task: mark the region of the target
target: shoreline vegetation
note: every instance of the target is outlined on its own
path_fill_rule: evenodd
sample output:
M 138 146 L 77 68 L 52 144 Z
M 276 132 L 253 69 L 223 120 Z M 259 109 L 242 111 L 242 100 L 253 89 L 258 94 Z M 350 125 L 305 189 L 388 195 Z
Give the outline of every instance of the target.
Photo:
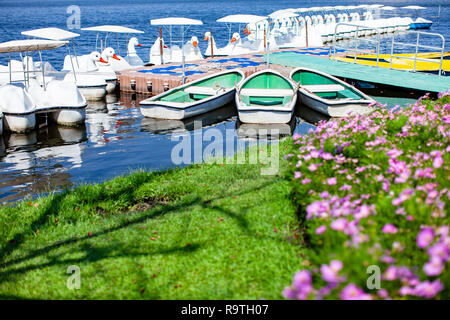
M 380 107 L 371 116 L 321 122 L 308 135 L 291 137 L 278 143 L 280 171 L 273 175 L 261 175 L 261 164 L 200 164 L 158 172 L 137 172 L 102 183 L 82 186 L 36 199 L 20 201 L 13 206 L 0 206 L 0 298 L 25 299 L 364 299 L 450 298 L 449 258 L 450 238 L 448 233 L 450 96 L 442 93 L 437 101 L 421 99 L 416 104 L 401 110 L 390 110 Z M 80 289 L 69 289 L 67 285 L 73 265 L 80 270 Z M 375 288 L 369 289 L 366 284 L 379 267 L 381 286 L 377 288 L 376 277 L 370 279 Z M 271 153 L 270 144 L 261 153 Z

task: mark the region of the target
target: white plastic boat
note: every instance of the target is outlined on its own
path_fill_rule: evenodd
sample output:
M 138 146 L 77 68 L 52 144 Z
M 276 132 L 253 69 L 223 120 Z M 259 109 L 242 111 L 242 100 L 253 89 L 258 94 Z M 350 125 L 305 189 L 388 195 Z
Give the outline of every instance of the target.
M 85 109 L 87 105 L 85 98 L 82 96 L 75 83 L 61 80 L 54 80 L 46 81 L 44 74 L 41 83 L 35 78 L 36 72 L 28 70 L 28 63 L 25 63 L 23 72 L 24 78 L 23 80 L 9 82 L 0 86 L 0 109 L 4 115 L 5 130 L 16 132 L 25 132 L 34 128 L 36 123 L 36 113 L 48 113 L 57 123 L 67 125 L 76 125 L 85 120 Z M 28 61 L 30 51 L 31 52 L 55 49 L 67 44 L 67 41 L 42 40 L 34 39 L 32 40 L 18 40 L 6 42 L 0 44 L 0 53 L 25 53 L 24 61 Z M 12 70 L 10 73 L 10 79 L 12 79 Z
M 373 109 L 368 106 L 376 101 L 354 87 L 337 78 L 325 73 L 316 70 L 305 68 L 296 68 L 290 73 L 290 78 L 300 84 L 299 89 L 300 99 L 302 103 L 310 108 L 332 117 L 344 117 L 350 114 L 369 114 Z
M 154 19 L 150 21 L 151 25 L 160 27 L 160 35 L 150 49 L 149 59 L 150 63 L 157 65 L 168 63 L 183 63 L 190 61 L 194 61 L 203 59 L 203 56 L 198 46 L 198 38 L 194 36 L 185 43 L 185 36 L 191 25 L 203 25 L 203 22 L 199 20 L 181 17 L 167 17 L 169 18 Z M 173 27 L 179 27 L 181 41 L 176 41 L 179 45 L 173 45 L 172 34 Z M 162 27 L 167 27 L 170 33 L 169 39 L 169 43 L 165 42 L 162 36 Z M 184 72 L 184 66 L 183 68 L 183 74 Z
M 240 121 L 244 123 L 288 123 L 292 117 L 297 99 L 297 95 L 298 87 L 291 80 L 274 70 L 268 69 L 255 73 L 246 79 L 237 89 L 235 99 Z
M 3 114 L 1 110 L 0 111 L 0 135 L 4 134 L 3 133 Z
M 186 84 L 140 102 L 140 109 L 142 114 L 147 117 L 163 119 L 173 119 L 178 120 L 198 115 L 219 108 L 232 101 L 235 91 L 237 85 L 240 85 L 245 77 L 244 73 L 238 69 L 234 69 L 221 72 Z
M 106 85 L 105 77 L 97 72 L 101 57 L 94 54 L 78 57 L 75 55 L 70 55 L 70 50 L 69 54 L 65 57 L 63 70 L 57 71 L 47 62 L 41 64 L 37 63 L 37 70 L 43 71 L 46 74 L 47 80 L 62 80 L 70 82 L 75 82 L 80 91 L 87 100 L 100 100 L 104 98 L 106 94 Z M 62 29 L 50 27 L 30 30 L 21 32 L 21 34 L 30 37 L 58 41 L 71 41 L 75 38 L 80 36 L 79 34 Z M 75 46 L 72 41 L 73 52 L 75 52 Z M 77 71 L 77 75 L 73 74 Z
M 128 34 L 143 34 L 144 31 L 117 25 L 99 25 L 101 26 L 96 26 L 84 28 L 81 28 L 81 30 L 86 31 L 96 32 L 97 34 L 95 51 L 99 51 L 102 52 L 102 56 L 110 65 L 111 69 L 115 72 L 119 72 L 125 69 L 131 68 L 132 66 L 125 58 L 121 57 L 120 47 L 119 40 L 119 35 L 125 35 L 125 40 L 127 43 L 127 56 L 137 57 L 134 45 L 139 43 L 135 37 L 132 37 L 128 42 Z M 104 52 L 105 49 L 112 49 L 114 53 L 114 59 L 105 59 Z M 110 40 L 116 42 L 116 48 L 114 49 L 107 45 L 109 36 L 113 34 L 115 39 Z M 98 43 L 100 39 L 100 44 Z

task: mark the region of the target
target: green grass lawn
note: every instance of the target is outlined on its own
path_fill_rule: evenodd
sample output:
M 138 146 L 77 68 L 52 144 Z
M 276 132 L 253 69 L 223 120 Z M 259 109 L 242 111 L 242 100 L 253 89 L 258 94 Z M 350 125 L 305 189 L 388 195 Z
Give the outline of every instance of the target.
M 258 165 L 216 164 L 200 164 L 188 168 L 157 172 L 139 172 L 101 184 L 81 186 L 72 190 L 40 198 L 35 201 L 23 201 L 13 206 L 0 207 L 0 298 L 67 299 L 281 299 L 283 288 L 291 282 L 292 275 L 302 267 L 303 250 L 295 207 L 289 198 L 290 191 L 289 182 L 280 175 L 262 176 Z M 77 265 L 81 271 L 81 289 L 69 290 L 65 284 L 69 276 L 66 269 L 71 265 Z M 290 140 L 280 144 L 281 158 L 286 151 Z

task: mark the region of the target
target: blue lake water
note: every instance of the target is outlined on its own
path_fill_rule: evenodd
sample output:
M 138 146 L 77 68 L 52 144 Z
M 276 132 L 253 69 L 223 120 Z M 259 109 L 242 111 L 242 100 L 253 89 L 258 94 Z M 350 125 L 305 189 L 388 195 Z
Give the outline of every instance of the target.
M 135 100 L 130 95 L 124 95 L 119 98 L 109 97 L 106 103 L 89 104 L 86 125 L 79 128 L 67 128 L 50 125 L 25 135 L 5 133 L 0 139 L 0 202 L 9 202 L 40 193 L 86 182 L 99 182 L 137 169 L 156 170 L 177 166 L 171 158 L 172 149 L 179 143 L 171 137 L 186 134 L 193 136 L 205 133 L 208 128 L 218 129 L 224 140 L 229 141 L 235 150 L 240 142 L 254 143 L 256 127 L 242 125 L 238 122 L 235 107 L 231 105 L 199 118 L 182 121 L 156 120 L 142 117 L 137 107 L 139 99 Z M 20 31 L 51 26 L 65 29 L 69 15 L 66 11 L 70 5 L 78 5 L 81 10 L 81 27 L 105 24 L 117 24 L 146 31 L 138 37 L 143 46 L 138 52 L 144 60 L 148 60 L 149 49 L 158 35 L 158 29 L 149 25 L 149 20 L 171 16 L 183 16 L 202 20 L 205 25 L 193 27 L 188 34 L 195 35 L 202 41 L 204 32 L 212 29 L 219 46 L 224 46 L 228 38 L 228 30 L 215 20 L 229 14 L 244 13 L 266 15 L 278 9 L 328 5 L 352 5 L 371 3 L 400 6 L 411 5 L 422 5 L 428 7 L 423 16 L 437 16 L 437 6 L 442 4 L 440 24 L 435 23 L 430 31 L 443 34 L 447 39 L 447 50 L 450 43 L 449 1 L 438 0 L 434 1 L 384 1 L 296 1 L 280 0 L 275 2 L 266 0 L 226 1 L 178 1 L 174 0 L 160 1 L 123 0 L 95 1 L 75 1 L 71 0 L 49 1 L 39 1 L 35 0 L 19 1 L 1 0 L 0 5 L 0 42 L 23 38 Z M 306 133 L 320 117 L 312 111 L 297 110 L 297 116 L 292 123 L 278 128 L 283 134 Z M 79 54 L 89 53 L 95 45 L 95 33 L 73 30 L 82 34 L 76 41 Z M 60 69 L 66 51 L 62 48 L 44 53 L 44 58 Z M 202 120 L 205 128 L 201 130 L 194 130 L 194 120 Z M 383 103 L 396 104 L 398 100 L 386 99 Z M 6 58 L 0 54 L 0 64 L 6 64 Z M 200 41 L 201 50 L 206 49 L 206 43 Z M 126 49 L 125 43 L 121 41 L 122 50 Z

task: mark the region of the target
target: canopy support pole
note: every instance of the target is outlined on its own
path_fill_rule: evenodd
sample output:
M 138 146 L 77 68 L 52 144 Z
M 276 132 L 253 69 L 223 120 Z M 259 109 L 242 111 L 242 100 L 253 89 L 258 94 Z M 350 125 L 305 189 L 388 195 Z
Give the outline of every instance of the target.
M 26 57 L 25 55 L 26 61 L 26 69 L 25 74 L 26 72 L 26 77 L 27 89 L 29 86 L 29 62 L 28 51 L 26 51 Z
M 116 33 L 116 37 L 117 47 L 118 53 L 120 56 L 120 49 L 119 42 L 118 33 Z
M 267 26 L 267 30 L 266 41 L 266 49 L 267 55 L 266 53 L 267 65 L 266 63 L 268 70 L 270 67 L 270 59 L 269 61 L 270 55 L 270 21 Z
M 75 67 L 74 69 L 73 59 L 70 51 L 70 47 L 66 44 L 67 49 L 69 54 L 70 59 L 73 72 L 74 76 L 75 84 L 77 80 L 76 76 Z
M 12 73 L 11 58 L 11 53 L 9 53 L 9 71 L 10 85 L 12 82 Z
M 78 59 L 74 43 L 74 41 L 70 41 L 72 42 L 72 47 L 75 58 L 77 65 L 78 68 L 80 68 Z
M 42 54 L 40 50 L 39 52 L 38 50 L 40 59 L 42 75 L 43 81 L 43 86 L 45 92 L 46 90 L 45 73 L 44 67 L 46 66 L 43 65 Z
M 212 29 L 210 29 L 210 37 L 211 53 L 211 58 L 214 58 L 214 54 L 213 45 L 214 47 L 213 36 Z
M 160 26 L 159 30 L 160 46 L 160 51 L 161 63 L 162 65 L 164 64 L 163 53 L 164 55 L 163 48 L 164 50 L 163 46 L 162 29 Z
M 184 43 L 184 27 L 185 26 L 181 25 L 181 36 L 182 40 L 181 44 L 182 58 L 182 84 L 186 83 L 185 82 L 185 60 L 184 47 L 183 49 Z

